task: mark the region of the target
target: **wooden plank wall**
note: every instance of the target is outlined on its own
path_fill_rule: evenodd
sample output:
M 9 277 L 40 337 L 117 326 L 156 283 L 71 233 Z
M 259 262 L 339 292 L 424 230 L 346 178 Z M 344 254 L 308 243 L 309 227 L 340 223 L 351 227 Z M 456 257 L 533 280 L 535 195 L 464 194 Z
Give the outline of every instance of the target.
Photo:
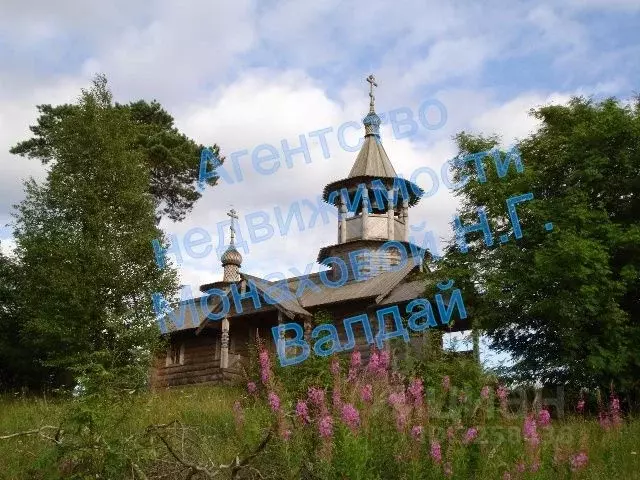
M 166 357 L 158 358 L 152 382 L 154 387 L 167 387 L 199 383 L 222 382 L 223 378 L 220 368 L 220 362 L 219 345 L 220 341 L 219 332 L 212 332 L 204 336 L 197 336 L 193 335 L 187 336 L 175 336 L 170 340 L 177 344 L 184 343 L 184 357 L 183 364 L 166 366 Z

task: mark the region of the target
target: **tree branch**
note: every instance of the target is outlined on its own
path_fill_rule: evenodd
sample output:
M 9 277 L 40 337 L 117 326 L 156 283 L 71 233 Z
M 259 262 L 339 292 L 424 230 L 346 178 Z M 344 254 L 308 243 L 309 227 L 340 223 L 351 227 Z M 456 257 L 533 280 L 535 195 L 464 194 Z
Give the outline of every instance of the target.
M 178 422 L 171 422 L 171 424 L 167 424 L 160 426 L 152 426 L 148 428 L 154 430 L 155 434 L 162 442 L 165 446 L 169 452 L 179 463 L 185 467 L 190 469 L 192 474 L 198 473 L 202 473 L 208 478 L 213 478 L 218 474 L 211 472 L 205 468 L 185 460 L 178 455 L 170 444 L 163 435 L 158 432 L 158 427 L 166 427 L 172 424 Z
M 37 429 L 29 430 L 15 433 L 3 436 L 0 436 L 0 440 L 3 440 L 23 436 L 37 434 L 41 435 L 44 438 L 52 441 L 56 443 L 60 443 L 59 438 L 61 431 L 60 427 L 52 426 L 44 426 Z M 57 430 L 56 437 L 54 438 L 43 435 L 42 432 L 48 429 Z
M 179 425 L 185 427 L 177 420 L 166 424 L 152 425 L 146 428 L 148 432 L 153 432 L 163 443 L 172 457 L 180 464 L 190 470 L 187 478 L 191 478 L 198 473 L 202 473 L 208 478 L 214 478 L 219 474 L 221 470 L 231 469 L 231 478 L 235 479 L 240 471 L 246 467 L 257 473 L 260 478 L 263 478 L 258 470 L 248 465 L 248 463 L 264 450 L 271 439 L 273 435 L 273 429 L 270 429 L 265 437 L 256 448 L 253 452 L 241 460 L 238 454 L 232 463 L 226 465 L 221 463 L 218 467 L 218 471 L 213 472 L 204 467 L 187 461 L 176 452 L 169 442 L 158 430 L 165 429 L 173 425 Z

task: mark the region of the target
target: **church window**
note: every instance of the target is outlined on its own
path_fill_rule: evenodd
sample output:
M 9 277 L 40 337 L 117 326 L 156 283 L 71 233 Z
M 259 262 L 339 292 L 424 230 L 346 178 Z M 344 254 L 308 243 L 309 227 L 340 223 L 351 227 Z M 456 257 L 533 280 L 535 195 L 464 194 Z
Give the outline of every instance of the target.
M 166 365 L 169 366 L 176 365 L 180 365 L 184 364 L 184 343 L 179 343 L 177 344 L 171 344 L 167 353 Z

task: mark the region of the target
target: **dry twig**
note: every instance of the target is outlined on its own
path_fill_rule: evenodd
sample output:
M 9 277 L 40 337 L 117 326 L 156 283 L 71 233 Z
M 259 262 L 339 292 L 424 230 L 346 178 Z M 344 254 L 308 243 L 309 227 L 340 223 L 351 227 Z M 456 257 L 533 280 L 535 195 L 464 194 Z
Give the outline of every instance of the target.
M 160 428 L 166 428 L 167 426 L 180 422 L 175 421 L 168 424 L 158 426 L 154 425 L 150 426 L 147 430 L 152 430 L 165 446 L 170 454 L 176 459 L 176 461 L 185 467 L 190 469 L 190 475 L 186 478 L 191 478 L 197 473 L 201 473 L 207 477 L 205 478 L 214 478 L 217 474 L 217 472 L 211 472 L 206 468 L 187 461 L 177 454 L 165 437 L 157 430 Z
M 60 436 L 62 432 L 61 427 L 51 426 L 43 426 L 37 429 L 18 432 L 4 436 L 0 436 L 0 440 L 9 439 L 22 436 L 33 435 L 37 434 L 38 435 L 45 439 L 52 441 L 57 444 L 60 444 Z M 57 431 L 55 437 L 51 437 L 44 434 L 43 432 L 49 429 Z
M 183 428 L 182 442 L 184 442 L 184 428 L 180 422 L 176 420 L 167 424 L 153 425 L 147 426 L 147 432 L 153 432 L 161 441 L 165 446 L 170 454 L 179 464 L 188 469 L 187 479 L 190 479 L 199 473 L 204 475 L 207 478 L 215 478 L 222 470 L 231 469 L 231 478 L 235 479 L 240 471 L 245 468 L 252 470 L 261 478 L 264 478 L 257 469 L 247 464 L 265 449 L 273 434 L 273 430 L 270 430 L 265 437 L 252 453 L 241 460 L 238 454 L 232 463 L 226 465 L 222 464 L 217 467 L 218 471 L 212 471 L 200 465 L 188 461 L 178 454 L 165 437 L 158 431 L 177 424 Z

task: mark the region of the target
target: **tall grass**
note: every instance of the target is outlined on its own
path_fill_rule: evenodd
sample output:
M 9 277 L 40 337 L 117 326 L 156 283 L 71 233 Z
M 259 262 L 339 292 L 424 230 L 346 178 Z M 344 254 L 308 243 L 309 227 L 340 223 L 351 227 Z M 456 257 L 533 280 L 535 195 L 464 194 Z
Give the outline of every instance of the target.
M 426 379 L 392 373 L 386 353 L 376 351 L 366 365 L 355 355 L 343 365 L 330 360 L 315 368 L 326 370 L 294 373 L 275 370 L 267 352 L 259 353 L 259 368 L 244 388 L 206 386 L 141 393 L 50 401 L 4 397 L 0 402 L 0 436 L 50 425 L 56 429 L 0 440 L 0 479 L 94 478 L 165 479 L 207 478 L 207 473 L 218 472 L 214 478 L 331 479 L 469 479 L 566 479 L 640 479 L 640 421 L 623 417 L 612 401 L 603 406 L 600 419 L 577 416 L 561 421 L 547 417 L 543 404 L 524 412 L 512 412 L 503 401 L 505 390 L 494 385 L 465 391 L 446 378 Z M 251 457 L 270 430 L 269 443 Z M 247 459 L 247 463 L 230 469 L 236 459 Z M 57 426 L 63 428 L 56 444 L 55 439 Z

